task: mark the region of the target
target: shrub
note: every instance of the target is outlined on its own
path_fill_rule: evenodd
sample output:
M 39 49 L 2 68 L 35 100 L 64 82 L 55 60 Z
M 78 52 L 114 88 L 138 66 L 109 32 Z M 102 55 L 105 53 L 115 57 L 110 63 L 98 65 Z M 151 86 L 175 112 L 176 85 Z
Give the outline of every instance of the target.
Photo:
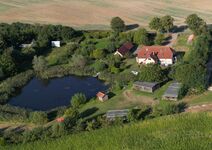
M 172 114 L 179 113 L 179 109 L 177 104 L 170 102 L 164 101 L 160 101 L 160 103 L 154 106 L 153 109 L 153 115 L 156 116 L 170 115 Z
M 0 83 L 0 103 L 2 104 L 6 102 L 10 96 L 12 96 L 16 89 L 20 88 L 26 84 L 29 80 L 31 80 L 34 75 L 34 72 L 32 70 L 28 70 L 28 71 L 18 74 L 17 75 L 12 77 L 5 80 Z
M 30 118 L 32 123 L 39 124 L 44 124 L 48 122 L 47 114 L 44 112 L 35 111 L 35 112 L 30 113 Z
M 82 104 L 84 104 L 86 101 L 87 100 L 85 95 L 83 93 L 79 93 L 75 94 L 73 97 L 72 95 L 71 102 L 72 107 L 77 108 Z

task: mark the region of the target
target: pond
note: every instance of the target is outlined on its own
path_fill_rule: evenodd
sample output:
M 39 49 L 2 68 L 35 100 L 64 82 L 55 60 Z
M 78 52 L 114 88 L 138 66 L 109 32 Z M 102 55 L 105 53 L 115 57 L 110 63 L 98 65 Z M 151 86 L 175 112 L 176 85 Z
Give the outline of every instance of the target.
M 35 110 L 40 110 L 44 111 L 52 109 L 61 106 L 66 106 L 70 104 L 71 97 L 75 94 L 80 92 L 85 94 L 88 99 L 89 99 L 95 96 L 98 91 L 103 91 L 107 90 L 108 86 L 107 86 L 101 81 L 96 78 L 92 77 L 84 77 L 68 76 L 70 77 L 57 78 L 49 80 L 45 80 L 43 81 L 36 78 L 32 79 L 25 87 L 24 86 L 18 95 L 14 97 L 9 100 L 9 104 L 16 106 L 27 108 Z

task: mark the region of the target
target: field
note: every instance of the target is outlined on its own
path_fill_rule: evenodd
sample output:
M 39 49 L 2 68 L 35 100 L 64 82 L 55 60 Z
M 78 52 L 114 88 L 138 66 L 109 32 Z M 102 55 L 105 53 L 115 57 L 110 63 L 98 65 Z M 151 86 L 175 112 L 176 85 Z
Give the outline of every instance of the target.
M 212 1 L 210 0 L 206 0 L 202 1 L 198 0 L 192 0 L 192 2 L 189 0 L 148 0 L 106 0 L 0 0 L 0 22 L 14 22 L 16 21 L 32 23 L 43 23 L 60 24 L 73 26 L 78 28 L 89 29 L 104 29 L 109 27 L 109 23 L 112 17 L 117 16 L 121 17 L 129 24 L 134 24 L 147 25 L 150 19 L 154 16 L 159 16 L 168 14 L 173 16 L 175 19 L 177 24 L 183 24 L 186 16 L 192 13 L 196 13 L 205 19 L 208 23 L 212 23 L 212 7 L 211 9 Z
M 177 150 L 181 149 L 192 150 L 210 150 L 212 146 L 212 125 L 212 113 L 195 113 L 193 114 L 183 114 L 175 116 L 168 116 L 146 121 L 139 123 L 133 123 L 129 125 L 112 127 L 90 132 L 68 136 L 56 140 L 50 141 L 40 141 L 33 143 L 24 144 L 15 146 L 6 147 L 4 148 L 9 150 L 37 149 L 42 150 L 55 149 L 66 150 L 70 149 L 79 150 L 101 150 L 99 149 L 109 150 L 113 149 L 114 150 L 129 149 L 138 150 L 142 149 L 149 150 Z

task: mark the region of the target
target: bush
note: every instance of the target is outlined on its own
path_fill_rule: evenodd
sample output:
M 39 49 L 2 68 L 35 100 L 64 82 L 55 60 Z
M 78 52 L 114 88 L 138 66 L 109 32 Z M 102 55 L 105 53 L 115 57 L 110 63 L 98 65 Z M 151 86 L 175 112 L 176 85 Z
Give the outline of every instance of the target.
M 159 66 L 161 65 L 153 64 L 147 64 L 149 65 L 142 66 L 140 76 L 139 74 L 139 79 L 143 81 L 152 82 L 158 82 L 163 81 L 168 78 L 167 77 L 166 74 L 165 76 L 163 69 Z
M 30 113 L 30 118 L 32 123 L 39 124 L 44 124 L 48 122 L 48 118 L 46 113 L 44 112 L 39 112 L 38 111 Z
M 27 70 L 29 71 L 24 72 L 12 77 L 5 80 L 0 83 L 0 103 L 3 104 L 9 99 L 9 97 L 13 95 L 16 89 L 18 89 L 25 85 L 29 80 L 31 80 L 34 75 L 34 72 L 31 70 Z
M 153 109 L 153 115 L 156 116 L 170 115 L 173 114 L 178 113 L 180 112 L 177 104 L 170 102 L 164 101 L 160 101 L 160 103 L 154 106 Z
M 82 93 L 79 93 L 75 94 L 73 97 L 72 95 L 71 102 L 72 107 L 77 108 L 81 105 L 85 103 L 87 99 L 86 100 L 86 96 Z
M 4 138 L 2 137 L 0 137 L 0 146 L 5 146 L 6 144 L 6 142 Z

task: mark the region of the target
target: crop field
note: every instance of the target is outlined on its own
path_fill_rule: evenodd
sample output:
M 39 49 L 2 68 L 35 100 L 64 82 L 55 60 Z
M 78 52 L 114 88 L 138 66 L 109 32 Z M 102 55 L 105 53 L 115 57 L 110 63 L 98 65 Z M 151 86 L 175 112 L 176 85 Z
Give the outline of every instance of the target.
M 125 20 L 127 24 L 134 24 L 147 25 L 150 19 L 154 16 L 160 16 L 168 14 L 173 16 L 175 19 L 177 24 L 183 24 L 186 16 L 192 13 L 196 13 L 205 19 L 208 23 L 212 23 L 212 1 L 210 0 L 168 0 L 103 0 L 0 0 L 0 21 L 3 22 L 16 22 L 14 21 L 33 23 L 43 23 L 60 24 L 73 26 L 78 28 L 91 29 L 105 29 L 109 27 L 109 23 L 112 17 L 116 16 L 120 16 Z

